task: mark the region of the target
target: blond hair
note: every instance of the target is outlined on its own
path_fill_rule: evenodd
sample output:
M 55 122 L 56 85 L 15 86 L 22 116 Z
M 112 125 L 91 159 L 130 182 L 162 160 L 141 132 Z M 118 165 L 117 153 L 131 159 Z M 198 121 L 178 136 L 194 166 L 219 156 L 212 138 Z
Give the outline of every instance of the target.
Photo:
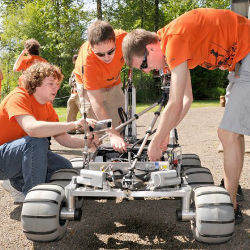
M 132 67 L 132 61 L 134 56 L 138 57 L 142 57 L 144 55 L 146 47 L 147 44 L 156 43 L 160 40 L 158 38 L 156 33 L 144 30 L 145 29 L 136 29 L 127 34 L 123 40 L 122 46 L 123 56 L 126 63 L 129 67 Z

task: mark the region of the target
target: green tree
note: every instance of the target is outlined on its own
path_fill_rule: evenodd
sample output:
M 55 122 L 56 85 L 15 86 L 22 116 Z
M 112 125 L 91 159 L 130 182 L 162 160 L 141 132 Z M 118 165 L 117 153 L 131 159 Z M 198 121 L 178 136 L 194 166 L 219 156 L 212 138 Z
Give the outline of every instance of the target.
M 4 89 L 8 90 L 12 88 L 16 85 L 15 77 L 11 77 L 11 70 L 16 58 L 23 48 L 23 42 L 30 38 L 35 38 L 41 43 L 41 56 L 50 62 L 59 66 L 65 76 L 65 83 L 68 79 L 72 70 L 72 57 L 78 50 L 83 41 L 83 35 L 86 30 L 88 20 L 88 13 L 84 11 L 84 7 L 83 3 L 77 3 L 72 0 L 40 0 L 30 1 L 26 1 L 5 1 L 1 12 L 2 24 L 1 40 L 0 43 L 2 53 L 1 58 L 4 70 L 10 74 L 8 82 L 4 81 L 3 85 L 8 84 L 10 87 Z M 63 85 L 58 95 L 67 95 L 69 90 L 70 89 Z M 10 81 L 11 78 L 14 82 Z

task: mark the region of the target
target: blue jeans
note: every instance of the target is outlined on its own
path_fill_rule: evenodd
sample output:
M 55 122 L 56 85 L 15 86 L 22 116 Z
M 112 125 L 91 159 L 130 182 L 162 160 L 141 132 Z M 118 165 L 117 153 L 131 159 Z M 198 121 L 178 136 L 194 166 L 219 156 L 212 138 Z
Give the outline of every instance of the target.
M 48 148 L 49 143 L 47 138 L 36 138 L 27 136 L 4 144 L 0 145 L 0 175 L 2 179 L 10 179 L 11 185 L 19 191 L 23 192 L 24 195 L 26 195 L 29 189 L 41 183 L 49 182 L 50 178 L 54 172 L 60 169 L 67 168 L 72 168 L 71 162 L 65 158 L 52 152 Z

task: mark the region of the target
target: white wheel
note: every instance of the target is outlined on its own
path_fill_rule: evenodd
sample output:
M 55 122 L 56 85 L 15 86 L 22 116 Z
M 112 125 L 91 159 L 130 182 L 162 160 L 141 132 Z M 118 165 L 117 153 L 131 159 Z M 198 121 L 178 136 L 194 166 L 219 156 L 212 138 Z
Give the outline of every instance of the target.
M 184 171 L 190 168 L 201 167 L 201 162 L 198 155 L 194 154 L 183 154 L 182 157 L 182 165 L 181 169 Z
M 215 186 L 209 186 L 205 187 L 201 187 L 194 189 L 195 214 L 195 220 L 192 221 L 191 226 L 195 239 L 201 242 L 210 243 L 222 243 L 230 240 L 234 232 L 234 211 L 232 202 L 228 193 L 224 188 Z
M 65 196 L 63 187 L 57 185 L 49 184 L 42 184 L 34 187 L 29 191 L 27 195 L 23 204 L 21 218 L 23 230 L 27 238 L 33 241 L 46 242 L 58 240 L 62 238 L 66 231 L 66 228 L 68 221 L 60 219 L 60 213 L 63 201 Z
M 55 183 L 56 184 L 64 187 L 70 183 L 71 181 L 73 176 L 77 176 L 79 175 L 79 171 L 76 169 L 61 169 L 53 173 L 53 175 L 51 177 L 49 182 L 51 183 Z
M 83 167 L 83 158 L 81 157 L 76 157 L 78 158 L 74 158 L 70 160 L 71 163 L 74 169 L 82 169 Z

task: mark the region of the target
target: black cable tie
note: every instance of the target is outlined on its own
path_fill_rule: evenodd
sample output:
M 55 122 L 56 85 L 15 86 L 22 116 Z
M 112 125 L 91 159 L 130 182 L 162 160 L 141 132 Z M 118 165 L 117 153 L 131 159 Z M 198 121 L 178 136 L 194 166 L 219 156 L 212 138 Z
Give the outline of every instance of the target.
M 137 119 L 140 117 L 136 114 L 134 114 L 134 117 Z
M 160 113 L 161 112 L 157 111 L 153 113 L 156 115 L 160 115 Z

